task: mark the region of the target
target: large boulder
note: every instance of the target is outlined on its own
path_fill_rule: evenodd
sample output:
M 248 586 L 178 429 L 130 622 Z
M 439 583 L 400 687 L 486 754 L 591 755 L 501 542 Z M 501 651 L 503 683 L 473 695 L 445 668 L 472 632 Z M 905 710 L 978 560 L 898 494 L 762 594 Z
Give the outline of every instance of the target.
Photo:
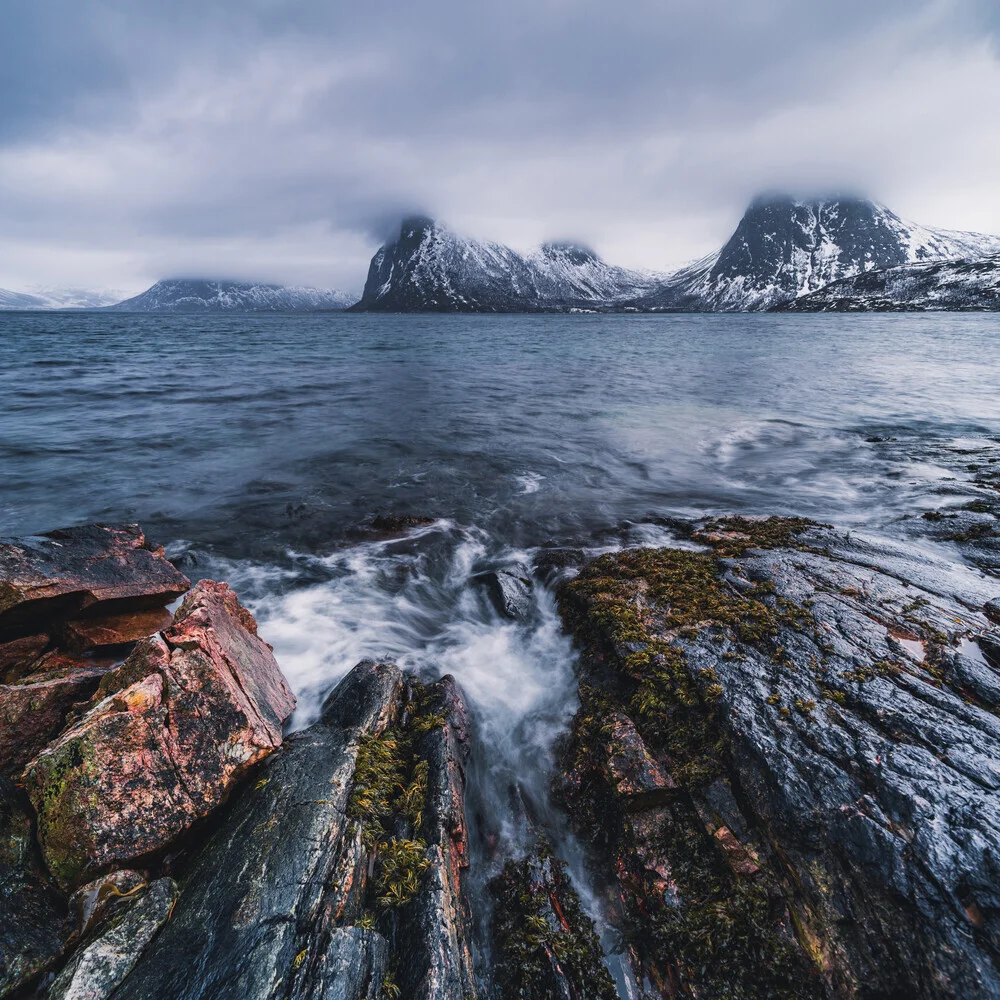
M 597 558 L 562 590 L 562 611 L 584 647 L 582 706 L 561 755 L 566 774 L 562 790 L 580 830 L 605 857 L 623 914 L 623 934 L 639 980 L 649 979 L 664 997 L 688 990 L 709 995 L 868 998 L 916 996 L 945 1000 L 1000 997 L 1000 976 L 994 958 L 1000 938 L 1000 683 L 989 620 L 980 610 L 995 593 L 988 581 L 904 548 L 791 519 L 726 518 L 693 532 L 706 549 L 636 549 Z M 677 787 L 672 795 L 635 798 L 631 776 L 623 786 L 621 760 L 640 778 L 650 762 Z M 629 753 L 623 759 L 615 732 L 623 715 L 631 719 Z
M 38 833 L 47 865 L 61 886 L 69 888 L 103 871 L 156 853 L 221 804 L 241 775 L 282 743 L 282 724 L 294 707 L 293 697 L 267 645 L 256 635 L 256 623 L 227 585 L 203 580 L 193 589 L 178 610 L 169 629 L 139 643 L 125 662 L 102 678 L 93 707 L 28 764 L 22 777 L 38 816 Z
M 191 583 L 168 562 L 163 551 L 149 542 L 138 525 L 97 525 L 59 530 L 35 537 L 0 540 L 0 641 L 27 634 L 54 619 L 77 617 L 84 613 L 115 614 L 164 606 L 184 594 Z

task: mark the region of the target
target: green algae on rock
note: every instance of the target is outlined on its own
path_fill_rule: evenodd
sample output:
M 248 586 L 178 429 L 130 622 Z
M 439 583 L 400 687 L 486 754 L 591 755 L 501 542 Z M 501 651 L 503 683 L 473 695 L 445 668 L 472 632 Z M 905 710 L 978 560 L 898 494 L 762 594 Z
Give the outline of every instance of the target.
M 578 896 L 568 879 L 564 865 L 543 842 L 533 854 L 520 860 L 506 862 L 502 872 L 490 882 L 490 891 L 494 901 L 493 936 L 498 955 L 493 972 L 501 997 L 505 1000 L 617 1000 L 618 995 L 611 977 L 603 962 L 603 953 L 591 919 L 584 912 Z

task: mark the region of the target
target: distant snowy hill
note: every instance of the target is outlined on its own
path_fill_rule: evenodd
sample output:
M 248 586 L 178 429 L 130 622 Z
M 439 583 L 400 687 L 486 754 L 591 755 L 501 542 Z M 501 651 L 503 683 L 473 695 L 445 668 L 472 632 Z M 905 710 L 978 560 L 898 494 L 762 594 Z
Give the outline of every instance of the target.
M 904 221 L 884 206 L 866 199 L 848 198 L 801 201 L 785 196 L 766 196 L 754 200 L 727 244 L 718 252 L 673 275 L 663 287 L 635 305 L 643 310 L 757 311 L 767 309 L 852 275 L 923 261 L 980 256 L 1000 252 L 1000 237 L 933 229 Z
M 430 219 L 413 217 L 403 221 L 398 239 L 380 248 L 372 259 L 365 290 L 355 309 L 375 311 L 526 312 L 610 309 L 651 292 L 664 280 L 664 276 L 611 266 L 585 248 L 569 244 L 549 243 L 525 255 L 500 244 L 463 238 Z
M 109 308 L 122 311 L 145 312 L 281 311 L 343 310 L 357 298 L 339 291 L 255 283 L 193 279 L 172 279 L 158 282 L 139 295 L 115 304 Z
M 0 309 L 9 310 L 31 310 L 48 308 L 45 301 L 36 296 L 0 289 Z
M 121 293 L 112 291 L 102 291 L 96 292 L 84 289 L 73 289 L 44 288 L 22 293 L 0 289 L 0 309 L 13 310 L 33 310 L 96 309 L 106 307 L 118 301 L 121 297 Z
M 786 311 L 820 312 L 901 311 L 1000 311 L 1000 254 L 987 257 L 905 265 L 893 268 L 868 272 L 831 283 L 818 291 L 783 304 L 777 308 Z

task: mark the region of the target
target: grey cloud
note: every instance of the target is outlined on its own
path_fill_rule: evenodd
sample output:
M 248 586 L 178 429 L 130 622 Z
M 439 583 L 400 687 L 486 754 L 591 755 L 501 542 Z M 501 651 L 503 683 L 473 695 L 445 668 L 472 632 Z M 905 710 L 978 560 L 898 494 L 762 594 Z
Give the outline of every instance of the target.
M 731 227 L 754 187 L 792 184 L 874 187 L 874 194 L 953 217 L 926 221 L 972 225 L 974 205 L 938 193 L 963 183 L 959 161 L 977 157 L 965 186 L 979 198 L 1000 150 L 975 120 L 997 97 L 995 40 L 1000 20 L 991 1 L 846 0 L 813 4 L 781 0 L 630 0 L 543 0 L 334 3 L 317 0 L 175 0 L 170 5 L 134 0 L 11 0 L 0 18 L 0 286 L 20 277 L 18 245 L 52 245 L 61 267 L 78 260 L 74 284 L 126 255 L 131 273 L 104 283 L 142 282 L 164 267 L 178 273 L 215 255 L 231 254 L 226 270 L 266 268 L 270 247 L 275 278 L 360 284 L 368 255 L 397 214 L 419 208 L 477 232 L 522 243 L 573 232 L 626 263 L 665 266 L 705 251 Z M 1000 227 L 996 197 L 980 214 Z M 947 150 L 928 131 L 947 135 Z

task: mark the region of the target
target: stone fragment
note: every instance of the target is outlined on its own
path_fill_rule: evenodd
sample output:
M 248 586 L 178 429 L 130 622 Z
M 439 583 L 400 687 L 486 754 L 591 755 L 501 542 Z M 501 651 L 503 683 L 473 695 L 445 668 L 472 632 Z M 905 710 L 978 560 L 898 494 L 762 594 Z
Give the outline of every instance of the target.
M 30 669 L 50 643 L 50 636 L 43 634 L 29 635 L 0 644 L 0 681 L 7 683 L 16 679 L 23 673 Z
M 46 1000 L 107 1000 L 136 964 L 154 937 L 167 921 L 178 897 L 177 887 L 171 879 L 163 877 L 138 892 L 135 899 L 111 920 L 110 926 L 97 937 L 79 948 L 55 979 L 46 996 Z
M 115 647 L 127 645 L 152 635 L 166 628 L 171 624 L 172 616 L 165 608 L 155 608 L 107 616 L 82 618 L 67 622 L 62 626 L 60 647 L 66 650 L 80 653 L 105 647 Z
M 101 679 L 110 668 L 110 664 L 58 654 L 48 654 L 37 665 L 42 669 L 19 678 L 14 683 L 0 684 L 0 774 L 18 778 L 26 764 L 46 747 L 63 727 L 68 713 L 77 703 L 84 702 L 95 692 Z
M 642 809 L 666 800 L 677 790 L 678 786 L 668 773 L 650 754 L 642 738 L 631 719 L 623 713 L 613 713 L 607 721 L 609 729 L 607 767 L 610 781 L 628 809 Z
M 163 606 L 186 593 L 191 583 L 165 559 L 162 548 L 151 545 L 138 525 L 106 525 L 96 524 L 62 530 L 28 538 L 0 540 L 0 639 L 29 634 L 53 620 L 71 617 L 99 605 L 108 614 Z
M 528 572 L 525 568 L 522 572 L 513 572 L 506 570 L 498 570 L 485 574 L 483 578 L 491 598 L 498 611 L 506 617 L 513 620 L 523 620 L 530 615 L 532 607 L 531 591 L 533 587 Z

